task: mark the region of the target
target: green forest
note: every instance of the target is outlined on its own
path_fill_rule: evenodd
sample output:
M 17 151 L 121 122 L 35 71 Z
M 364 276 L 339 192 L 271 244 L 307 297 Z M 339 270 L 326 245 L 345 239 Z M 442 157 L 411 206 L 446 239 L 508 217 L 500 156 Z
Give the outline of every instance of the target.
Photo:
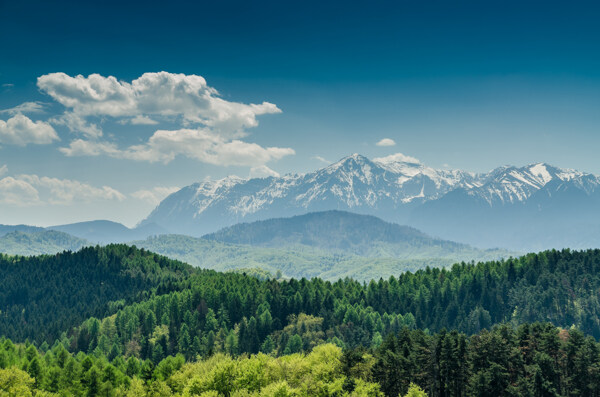
M 500 261 L 456 264 L 450 268 L 427 268 L 373 281 L 274 278 L 256 269 L 224 273 L 194 267 L 133 246 L 113 245 L 84 248 L 80 251 L 30 257 L 0 256 L 0 395 L 87 396 L 150 395 L 263 396 L 402 396 L 406 395 L 457 396 L 600 396 L 600 299 L 600 250 L 576 251 L 548 251 Z

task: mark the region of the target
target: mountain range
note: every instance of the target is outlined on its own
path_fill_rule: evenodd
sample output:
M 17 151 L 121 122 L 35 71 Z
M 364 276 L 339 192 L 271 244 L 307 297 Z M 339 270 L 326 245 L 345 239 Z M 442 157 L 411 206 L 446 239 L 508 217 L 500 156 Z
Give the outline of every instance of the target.
M 182 235 L 165 234 L 129 242 L 129 244 L 201 267 L 224 271 L 244 269 L 260 269 L 274 274 L 281 272 L 284 277 L 306 278 L 319 277 L 330 280 L 348 277 L 360 280 L 384 278 L 407 271 L 414 271 L 428 266 L 443 267 L 462 261 L 480 261 L 497 259 L 517 254 L 503 250 L 482 250 L 466 245 L 433 238 L 413 228 L 386 222 L 373 216 L 361 215 L 340 211 L 327 211 L 286 218 L 280 218 L 236 225 L 205 236 L 201 238 Z M 87 240 L 59 231 L 42 229 L 30 232 L 14 231 L 0 237 L 0 252 L 15 255 L 54 254 L 64 251 L 74 251 L 84 246 L 95 245 Z M 92 225 L 72 227 L 75 232 L 89 232 Z
M 234 177 L 196 183 L 183 188 L 164 199 L 139 226 L 155 224 L 174 233 L 200 236 L 239 223 L 305 214 L 312 211 L 341 210 L 377 216 L 390 221 L 415 227 L 430 235 L 486 248 L 499 247 L 517 250 L 536 250 L 546 248 L 583 248 L 597 246 L 600 239 L 600 178 L 591 174 L 569 169 L 562 169 L 543 163 L 532 164 L 523 167 L 503 166 L 486 173 L 475 173 L 457 170 L 433 169 L 413 158 L 400 154 L 371 160 L 359 154 L 354 154 L 315 172 L 274 177 L 245 179 Z
M 274 273 L 280 270 L 286 277 L 318 277 L 329 280 L 350 277 L 360 280 L 384 278 L 407 271 L 413 271 L 429 266 L 444 267 L 462 261 L 481 261 L 510 257 L 518 254 L 498 249 L 482 250 L 463 244 L 433 238 L 413 228 L 386 222 L 373 216 L 362 215 L 341 211 L 324 211 L 286 218 L 280 218 L 239 224 L 199 238 L 181 235 L 165 235 L 153 237 L 132 244 L 196 266 L 218 270 L 230 270 L 244 268 L 260 268 Z
M 6 244 L 9 240 L 18 244 L 23 239 L 22 234 L 38 234 L 38 240 L 40 235 L 49 240 L 59 240 L 58 246 L 65 246 L 64 241 L 60 234 L 44 233 L 42 232 L 53 231 L 60 232 L 82 240 L 74 243 L 77 244 L 81 243 L 84 245 L 95 244 L 121 243 L 133 240 L 146 238 L 153 235 L 168 234 L 167 230 L 157 225 L 150 223 L 133 228 L 129 228 L 120 223 L 106 220 L 95 220 L 68 224 L 45 227 L 41 227 L 25 225 L 0 225 L 0 244 Z M 26 250 L 26 244 L 22 248 Z
M 538 163 L 521 167 L 503 166 L 486 173 L 473 173 L 459 170 L 433 169 L 413 158 L 398 154 L 371 160 L 357 153 L 314 172 L 273 177 L 245 179 L 232 176 L 220 180 L 195 183 L 168 196 L 136 228 L 128 228 L 119 223 L 99 220 L 43 228 L 25 225 L 0 225 L 0 236 L 16 231 L 30 233 L 52 230 L 66 233 L 94 244 L 118 243 L 145 239 L 151 236 L 176 234 L 200 237 L 238 224 L 336 210 L 376 216 L 390 222 L 410 226 L 428 235 L 485 249 L 498 248 L 521 252 L 555 248 L 583 249 L 597 247 L 600 240 L 600 178 L 592 174 Z M 231 243 L 244 237 L 230 235 Z M 242 226 L 228 231 L 244 232 Z

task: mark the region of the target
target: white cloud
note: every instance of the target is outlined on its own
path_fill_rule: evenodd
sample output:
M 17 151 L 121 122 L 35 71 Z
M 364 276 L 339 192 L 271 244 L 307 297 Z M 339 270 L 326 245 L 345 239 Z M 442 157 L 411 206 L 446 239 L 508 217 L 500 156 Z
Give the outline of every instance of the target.
M 131 146 L 124 150 L 118 149 L 114 144 L 98 141 L 74 140 L 69 146 L 60 149 L 66 156 L 90 156 L 107 155 L 111 157 L 143 161 L 168 163 L 179 155 L 199 160 L 206 163 L 226 166 L 235 165 L 256 167 L 295 153 L 292 148 L 262 147 L 257 144 L 234 140 L 229 141 L 207 129 L 182 129 L 178 130 L 157 130 L 145 144 Z
M 15 115 L 21 113 L 40 113 L 44 112 L 44 104 L 40 102 L 25 102 L 21 104 L 12 108 L 7 109 L 0 111 L 0 113 L 6 113 L 11 115 Z
M 128 123 L 134 125 L 154 125 L 158 124 L 158 122 L 146 116 L 138 115 L 133 118 L 125 121 Z
M 108 186 L 96 187 L 74 180 L 53 178 L 49 177 L 24 174 L 26 175 L 10 176 L 0 179 L 0 203 L 22 206 L 53 204 L 66 205 L 77 201 L 90 202 L 100 200 L 116 200 L 121 201 L 125 199 L 124 195 L 115 189 Z
M 275 177 L 279 177 L 280 175 L 279 173 L 271 169 L 265 165 L 260 165 L 262 166 L 252 167 L 249 174 L 250 179 L 251 178 L 258 178 Z
M 86 77 L 80 75 L 72 77 L 64 73 L 51 73 L 38 78 L 38 87 L 67 108 L 69 113 L 81 118 L 92 116 L 107 116 L 117 118 L 135 118 L 139 116 L 181 117 L 184 124 L 197 124 L 216 129 L 222 134 L 231 138 L 245 136 L 244 129 L 257 126 L 256 116 L 282 112 L 276 105 L 266 102 L 259 104 L 245 104 L 227 101 L 219 97 L 218 91 L 208 85 L 202 76 L 160 72 L 144 74 L 130 83 L 118 80 L 112 76 L 105 77 L 98 74 L 93 74 Z
M 19 206 L 26 206 L 38 204 L 40 203 L 39 197 L 39 193 L 36 188 L 26 181 L 13 178 L 11 176 L 0 179 L 0 203 L 5 204 Z
M 121 201 L 125 199 L 124 195 L 118 191 L 108 186 L 103 186 L 99 188 L 74 180 L 53 178 L 49 177 L 40 177 L 36 175 L 20 175 L 19 178 L 38 188 L 49 190 L 49 202 L 52 204 L 68 204 L 77 201 L 85 201 L 87 202 L 99 199 L 104 200 L 117 200 Z
M 0 143 L 7 144 L 12 144 L 20 146 L 24 146 L 28 144 L 49 144 L 56 140 L 59 140 L 57 133 L 51 125 L 45 122 L 39 121 L 35 122 L 21 114 L 17 114 L 6 121 L 0 120 Z
M 88 137 L 95 138 L 101 137 L 103 134 L 102 130 L 97 124 L 86 121 L 84 117 L 80 115 L 73 113 L 67 113 L 54 117 L 49 120 L 52 123 L 59 125 L 63 125 L 67 127 L 71 132 L 78 133 L 82 133 Z
M 181 189 L 178 187 L 165 187 L 159 186 L 151 189 L 145 190 L 139 190 L 131 194 L 131 196 L 140 200 L 156 205 L 160 203 L 165 197 Z
M 64 73 L 52 73 L 38 77 L 38 87 L 67 109 L 63 114 L 53 118 L 51 122 L 67 126 L 71 131 L 83 134 L 87 139 L 74 139 L 67 147 L 59 148 L 66 156 L 91 156 L 106 155 L 111 157 L 143 161 L 168 163 L 178 156 L 183 156 L 207 163 L 226 166 L 233 165 L 256 167 L 295 153 L 292 148 L 265 147 L 241 140 L 248 135 L 246 129 L 258 126 L 257 116 L 282 112 L 275 104 L 264 102 L 260 104 L 247 104 L 228 101 L 220 97 L 217 90 L 209 86 L 202 76 L 161 72 L 157 73 L 146 73 L 131 82 L 120 81 L 112 76 L 105 77 L 98 74 L 71 76 Z M 151 125 L 166 122 L 178 125 L 172 130 L 156 130 L 145 143 L 122 148 L 112 141 L 99 139 L 103 134 L 101 122 L 109 117 L 122 124 Z
M 0 168 L 0 176 L 1 176 L 7 173 L 8 171 L 8 167 L 6 165 L 2 165 Z
M 401 153 L 397 153 L 384 157 L 374 158 L 373 161 L 381 163 L 388 163 L 401 162 L 415 164 L 421 164 L 420 160 L 417 159 L 413 157 L 405 155 Z
M 320 156 L 314 156 L 313 159 L 315 159 L 325 164 L 331 164 L 332 162 Z
M 94 156 L 107 155 L 116 158 L 123 158 L 123 152 L 117 148 L 115 144 L 106 142 L 96 141 L 91 141 L 80 139 L 72 140 L 68 147 L 59 148 L 60 151 L 67 156 L 71 157 L 80 156 Z
M 395 146 L 396 144 L 396 143 L 393 139 L 387 138 L 383 138 L 385 139 L 382 139 L 375 144 L 378 146 L 384 147 Z

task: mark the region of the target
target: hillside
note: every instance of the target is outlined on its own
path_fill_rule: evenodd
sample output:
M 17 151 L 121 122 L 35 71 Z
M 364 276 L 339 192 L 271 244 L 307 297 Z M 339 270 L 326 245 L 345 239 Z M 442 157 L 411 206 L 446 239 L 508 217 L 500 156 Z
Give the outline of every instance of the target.
M 0 252 L 12 255 L 22 255 L 27 256 L 45 254 L 53 254 L 65 251 L 74 251 L 78 250 L 84 246 L 91 245 L 89 241 L 72 236 L 66 233 L 52 230 L 43 230 L 30 233 L 15 231 L 4 235 L 0 237 Z
M 122 352 L 133 339 L 143 347 L 145 338 L 151 338 L 155 326 L 142 327 L 142 334 L 133 334 L 125 329 L 131 321 L 142 325 L 145 318 L 153 317 L 152 324 L 170 325 L 170 334 L 179 336 L 174 339 L 167 338 L 161 348 L 164 355 L 182 352 L 182 346 L 178 340 L 185 329 L 190 341 L 184 348 L 183 355 L 190 356 L 211 347 L 194 346 L 194 335 L 198 336 L 200 344 L 211 329 L 215 335 L 222 333 L 223 344 L 231 330 L 240 327 L 257 327 L 248 334 L 238 334 L 238 351 L 256 353 L 270 334 L 279 353 L 285 350 L 289 339 L 281 339 L 281 329 L 290 322 L 300 321 L 300 315 L 323 317 L 323 332 L 331 338 L 334 334 L 347 347 L 369 346 L 376 336 L 398 331 L 404 326 L 431 330 L 454 329 L 471 335 L 499 323 L 507 322 L 515 325 L 547 320 L 563 328 L 575 326 L 596 338 L 600 337 L 600 305 L 595 294 L 600 286 L 600 249 L 582 252 L 550 251 L 501 262 L 488 262 L 475 265 L 456 265 L 449 269 L 427 269 L 365 284 L 348 279 L 331 284 L 318 279 L 306 280 L 263 281 L 238 274 L 206 272 L 191 277 L 189 289 L 134 304 L 119 311 L 116 318 L 117 338 L 108 336 L 110 347 L 114 341 Z M 210 325 L 195 313 L 199 304 L 204 312 L 212 311 Z M 89 332 L 96 320 L 89 320 L 77 332 Z M 152 358 L 154 352 L 150 349 L 141 353 L 143 358 Z M 94 349 L 87 344 L 80 349 Z M 306 332 L 310 332 L 310 326 L 305 324 Z
M 600 363 L 600 345 L 592 338 L 585 338 L 584 333 L 600 338 L 600 306 L 596 295 L 600 287 L 600 250 L 577 251 L 548 251 L 505 261 L 455 265 L 450 269 L 426 269 L 364 284 L 347 278 L 333 283 L 316 278 L 309 280 L 266 280 L 231 272 L 198 271 L 143 250 L 117 245 L 104 248 L 85 248 L 81 252 L 29 258 L 2 258 L 0 307 L 15 308 L 3 313 L 1 334 L 12 333 L 17 343 L 35 330 L 38 337 L 46 337 L 59 322 L 65 332 L 51 349 L 53 355 L 41 356 L 50 346 L 15 348 L 9 339 L 0 343 L 0 363 L 13 366 L 9 373 L 0 368 L 0 376 L 17 376 L 48 391 L 69 390 L 102 388 L 104 394 L 117 393 L 135 385 L 140 395 L 160 386 L 162 394 L 209 391 L 262 390 L 272 382 L 265 378 L 259 386 L 248 386 L 246 376 L 234 368 L 246 368 L 245 354 L 266 353 L 253 358 L 254 376 L 266 376 L 283 361 L 289 382 L 276 387 L 305 388 L 308 373 L 301 369 L 337 371 L 335 377 L 311 386 L 319 390 L 344 390 L 344 395 L 392 396 L 407 392 L 411 381 L 441 397 L 440 387 L 466 391 L 461 395 L 519 395 L 528 390 L 554 390 L 554 395 L 589 394 L 596 389 L 594 370 Z M 79 323 L 73 308 L 101 313 Z M 302 351 L 320 358 L 302 364 Z M 305 378 L 297 383 L 290 377 L 302 373 Z M 269 356 L 278 358 L 264 366 Z M 146 280 L 146 292 L 139 291 Z
M 164 288 L 174 288 L 167 284 L 183 279 L 194 271 L 190 266 L 147 252 L 125 246 L 113 245 L 105 247 L 93 247 L 85 248 L 75 253 L 67 252 L 50 256 L 24 257 L 0 255 L 0 335 L 23 341 L 27 339 L 40 341 L 45 340 L 51 341 L 74 325 L 91 316 L 104 316 L 112 314 L 116 309 L 136 298 L 149 296 L 152 289 L 165 284 Z
M 15 232 L 15 231 L 27 233 L 32 233 L 41 231 L 45 230 L 43 229 L 45 228 L 27 225 L 26 225 L 20 224 L 22 225 L 0 225 L 0 236 L 3 236 L 9 233 Z
M 187 186 L 165 198 L 140 225 L 156 223 L 174 233 L 198 236 L 243 222 L 250 222 L 330 210 L 342 210 L 377 216 L 392 222 L 409 225 L 431 235 L 484 248 L 502 248 L 523 251 L 570 247 L 582 249 L 594 247 L 600 233 L 600 177 L 587 173 L 536 162 L 522 167 L 504 166 L 479 174 L 456 170 L 433 169 L 412 158 L 399 154 L 371 160 L 357 153 L 314 172 L 276 177 L 245 179 L 231 177 L 216 181 L 207 181 Z
M 386 222 L 376 217 L 335 210 L 311 213 L 287 218 L 279 218 L 238 224 L 204 236 L 205 239 L 238 244 L 267 247 L 286 247 L 307 246 L 331 252 L 357 255 L 367 257 L 380 257 L 406 259 L 413 259 L 459 257 L 467 258 L 470 253 L 474 261 L 482 257 L 482 253 L 466 245 L 433 238 L 411 227 Z
M 248 224 L 241 224 L 201 238 L 179 235 L 161 235 L 129 242 L 134 245 L 198 267 L 222 271 L 252 268 L 260 268 L 275 274 L 280 270 L 284 277 L 306 278 L 319 277 L 329 280 L 348 277 L 366 281 L 417 270 L 429 266 L 449 266 L 457 262 L 494 260 L 515 254 L 504 250 L 479 250 L 465 245 L 432 238 L 412 228 L 388 223 L 372 216 L 359 215 L 340 211 L 331 211 L 288 218 L 275 219 Z M 94 244 L 59 231 L 43 229 L 34 233 L 14 232 L 0 237 L 0 252 L 23 255 L 52 254 L 66 250 L 74 251 L 83 246 Z M 81 235 L 98 235 L 98 230 L 126 230 L 122 236 L 106 233 L 105 238 L 113 236 L 118 239 L 130 236 L 133 231 L 119 224 L 105 224 L 101 221 L 70 225 L 65 230 L 73 229 Z
M 252 355 L 233 356 L 219 353 L 187 363 L 182 355 L 166 357 L 155 366 L 148 360 L 142 361 L 131 355 L 126 362 L 122 356 L 110 354 L 111 362 L 103 355 L 92 353 L 70 354 L 60 342 L 47 351 L 31 345 L 26 349 L 18 349 L 8 339 L 0 347 L 0 356 L 13 367 L 0 370 L 0 390 L 11 396 L 44 396 L 57 391 L 69 395 L 136 396 L 262 396 L 267 397 L 288 396 L 399 397 L 486 396 L 574 396 L 593 397 L 600 393 L 600 380 L 596 371 L 600 363 L 597 353 L 600 346 L 593 338 L 586 338 L 578 329 L 558 330 L 550 324 L 524 324 L 517 330 L 504 326 L 469 337 L 456 331 L 431 334 L 418 330 L 405 329 L 369 348 L 343 349 L 334 343 L 320 344 L 307 353 L 293 352 L 280 356 L 267 351 Z
M 280 270 L 284 277 L 307 278 L 318 277 L 328 280 L 334 281 L 340 278 L 349 277 L 365 281 L 397 275 L 406 271 L 413 271 L 430 266 L 449 266 L 456 262 L 476 260 L 492 260 L 510 255 L 504 250 L 476 250 L 469 247 L 454 251 L 435 246 L 431 247 L 408 247 L 382 243 L 373 245 L 369 253 L 383 255 L 379 257 L 365 257 L 353 254 L 350 246 L 347 250 L 326 250 L 321 247 L 315 247 L 293 243 L 287 247 L 283 244 L 263 247 L 240 244 L 225 243 L 209 239 L 178 235 L 161 235 L 143 240 L 133 241 L 132 244 L 174 259 L 181 260 L 194 266 L 222 271 L 244 268 L 260 268 L 275 274 Z M 382 256 L 396 254 L 400 257 Z M 453 243 L 448 243 L 449 247 L 454 247 Z

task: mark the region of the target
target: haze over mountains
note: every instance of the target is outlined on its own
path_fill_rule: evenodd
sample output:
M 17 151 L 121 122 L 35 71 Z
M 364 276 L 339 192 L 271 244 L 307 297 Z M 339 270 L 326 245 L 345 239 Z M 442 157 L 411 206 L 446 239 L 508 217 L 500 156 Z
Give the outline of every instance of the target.
M 133 229 L 111 221 L 93 221 L 42 228 L 24 225 L 0 226 L 0 236 L 15 231 L 30 233 L 46 230 L 56 230 L 93 243 L 126 242 L 163 234 L 176 234 L 200 237 L 240 223 L 302 215 L 313 212 L 340 210 L 375 216 L 394 223 L 411 226 L 428 235 L 486 249 L 498 247 L 521 252 L 552 248 L 580 249 L 599 246 L 600 236 L 600 177 L 575 170 L 562 169 L 541 163 L 521 167 L 505 166 L 480 174 L 456 170 L 440 170 L 429 167 L 410 157 L 399 154 L 371 160 L 357 153 L 314 172 L 276 177 L 245 179 L 234 177 L 197 183 L 183 188 L 165 198 L 147 218 Z M 231 235 L 231 239 L 239 242 L 244 237 Z
M 260 268 L 274 273 L 279 270 L 287 277 L 318 277 L 331 280 L 347 277 L 362 280 L 385 278 L 408 270 L 412 271 L 429 266 L 446 266 L 463 261 L 481 261 L 508 257 L 517 253 L 497 249 L 483 250 L 462 244 L 433 238 L 413 228 L 389 223 L 373 216 L 361 215 L 340 211 L 325 211 L 287 218 L 279 218 L 236 225 L 199 238 L 180 235 L 165 235 L 132 242 L 137 246 L 198 266 L 221 270 L 248 268 Z
M 18 232 L 23 233 L 41 233 L 47 231 L 55 231 L 64 233 L 85 240 L 90 244 L 97 244 L 120 243 L 138 239 L 143 239 L 151 235 L 168 234 L 167 230 L 155 224 L 148 224 L 134 228 L 129 228 L 117 222 L 105 220 L 95 220 L 62 225 L 51 226 L 46 228 L 26 225 L 0 225 L 0 237 Z M 50 234 L 44 234 L 47 236 L 57 236 Z
M 600 179 L 594 175 L 574 170 L 557 168 L 542 162 L 522 167 L 505 166 L 480 174 L 456 170 L 440 170 L 429 167 L 410 157 L 399 154 L 371 160 L 358 154 L 353 154 L 329 166 L 310 173 L 263 178 L 245 179 L 230 177 L 220 180 L 197 183 L 183 188 L 167 197 L 140 225 L 156 224 L 174 233 L 198 236 L 238 223 L 337 209 L 377 216 L 393 222 L 412 226 L 428 234 L 485 248 L 498 247 L 527 251 L 545 248 L 583 248 L 596 246 L 600 236 Z
M 386 222 L 374 216 L 360 215 L 343 211 L 334 210 L 330 211 L 317 212 L 286 218 L 277 218 L 249 223 L 241 223 L 204 236 L 204 239 L 233 244 L 242 244 L 255 246 L 276 248 L 289 247 L 310 247 L 340 254 L 351 254 L 372 257 L 393 257 L 406 259 L 415 258 L 447 257 L 472 248 L 466 245 L 444 240 L 433 238 L 411 227 Z
M 433 238 L 413 228 L 389 223 L 375 217 L 340 211 L 325 211 L 288 218 L 280 218 L 237 225 L 200 238 L 183 235 L 165 234 L 127 242 L 133 245 L 200 267 L 223 271 L 259 268 L 274 274 L 281 270 L 283 277 L 319 277 L 330 280 L 347 277 L 363 280 L 386 278 L 409 270 L 413 271 L 429 266 L 443 267 L 462 261 L 476 261 L 493 260 L 517 254 L 503 250 L 481 250 L 462 244 Z M 54 254 L 65 250 L 74 251 L 82 247 L 98 244 L 60 231 L 43 229 L 30 232 L 14 231 L 0 237 L 0 252 L 19 255 Z M 121 229 L 105 221 L 69 227 L 75 233 L 90 233 L 92 226 L 97 225 Z

